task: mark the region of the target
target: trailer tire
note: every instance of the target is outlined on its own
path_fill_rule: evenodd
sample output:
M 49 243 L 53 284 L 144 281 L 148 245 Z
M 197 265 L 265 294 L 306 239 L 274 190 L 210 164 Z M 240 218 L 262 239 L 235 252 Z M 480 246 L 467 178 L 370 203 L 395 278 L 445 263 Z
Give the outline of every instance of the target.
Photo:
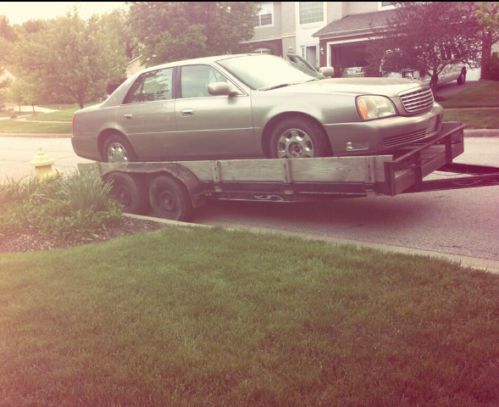
M 110 196 L 123 206 L 123 212 L 136 213 L 144 213 L 146 210 L 148 205 L 147 196 L 147 190 L 141 178 L 135 175 L 118 172 L 107 175 L 105 181 L 111 183 Z
M 161 174 L 155 177 L 151 182 L 149 186 L 149 203 L 155 215 L 167 219 L 183 221 L 188 220 L 191 214 L 193 209 L 190 197 L 186 189 L 182 186 L 180 182 L 168 175 Z
M 278 123 L 272 130 L 270 138 L 270 154 L 272 158 L 313 157 L 321 157 L 330 155 L 330 148 L 329 143 L 324 131 L 320 125 L 312 120 L 305 119 L 300 117 L 290 117 Z

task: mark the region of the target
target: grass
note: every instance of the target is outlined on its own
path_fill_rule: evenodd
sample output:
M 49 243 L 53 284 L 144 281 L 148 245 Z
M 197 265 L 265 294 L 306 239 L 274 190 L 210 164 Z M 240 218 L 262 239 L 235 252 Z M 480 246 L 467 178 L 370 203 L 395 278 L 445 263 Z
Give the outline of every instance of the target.
M 40 182 L 35 177 L 22 182 L 18 181 L 8 181 L 0 184 L 0 235 L 13 236 L 27 232 L 62 240 L 84 237 L 94 234 L 107 226 L 118 224 L 121 220 L 121 211 L 117 203 L 109 198 L 110 185 L 104 185 L 99 177 L 94 174 L 80 175 L 76 172 L 69 175 L 63 175 Z
M 235 406 L 438 405 L 461 406 L 496 405 L 499 401 L 499 275 L 468 271 L 444 261 L 342 247 L 333 247 L 323 243 L 219 230 L 172 229 L 122 238 L 102 244 L 46 252 L 0 255 L 0 404 L 7 406 L 120 406 Z
M 472 109 L 450 109 L 446 108 L 444 111 L 444 120 L 449 121 L 460 121 L 464 123 L 466 128 L 475 129 L 499 129 L 499 108 L 474 110 Z
M 79 105 L 72 103 L 69 104 L 45 104 L 39 105 L 39 107 L 52 109 L 57 110 L 65 110 L 74 109 L 75 111 L 79 109 Z M 85 104 L 85 108 L 86 107 L 99 103 L 103 102 L 101 101 L 93 101 Z
M 499 81 L 486 80 L 482 81 L 479 81 L 471 85 L 459 93 L 439 102 L 443 106 L 447 108 L 460 107 L 499 107 Z
M 0 133 L 7 133 L 11 134 L 22 133 L 38 133 L 42 134 L 46 133 L 69 134 L 72 132 L 71 123 L 41 123 L 25 121 L 13 120 L 4 120 L 0 122 Z
M 27 120 L 46 121 L 66 121 L 70 123 L 73 115 L 76 110 L 79 110 L 79 107 L 73 105 L 73 107 L 55 111 L 48 113 L 37 113 L 27 117 Z

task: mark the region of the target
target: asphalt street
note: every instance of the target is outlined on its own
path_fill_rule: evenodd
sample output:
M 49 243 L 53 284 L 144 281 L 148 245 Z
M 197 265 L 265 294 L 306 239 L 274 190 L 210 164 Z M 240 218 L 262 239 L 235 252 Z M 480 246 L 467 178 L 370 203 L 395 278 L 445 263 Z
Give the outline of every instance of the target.
M 193 221 L 197 223 L 228 226 L 247 226 L 304 233 L 321 236 L 406 247 L 490 259 L 499 260 L 499 186 L 409 194 L 392 197 L 378 197 L 343 199 L 327 202 L 300 204 L 223 202 L 211 203 L 197 210 Z M 73 171 L 77 162 L 88 161 L 74 156 L 69 139 L 44 139 L 0 137 L 0 178 L 11 177 L 18 179 L 28 175 L 33 175 L 34 171 L 29 162 L 33 157 L 38 147 L 42 147 L 56 162 L 56 167 L 63 172 Z M 499 166 L 499 138 L 465 138 L 465 153 L 456 160 L 460 162 Z

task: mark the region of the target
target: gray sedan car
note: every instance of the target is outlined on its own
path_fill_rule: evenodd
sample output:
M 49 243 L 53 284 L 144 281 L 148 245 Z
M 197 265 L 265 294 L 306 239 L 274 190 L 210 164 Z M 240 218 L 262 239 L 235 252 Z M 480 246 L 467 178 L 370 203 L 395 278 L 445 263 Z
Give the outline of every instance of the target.
M 425 84 L 405 79 L 371 78 L 348 78 L 326 79 L 314 72 L 309 73 L 290 62 L 276 56 L 256 54 L 243 54 L 193 59 L 151 67 L 129 78 L 103 103 L 77 111 L 74 116 L 72 144 L 77 155 L 100 161 L 148 161 L 271 157 L 316 157 L 334 155 L 367 155 L 387 152 L 407 144 L 434 137 L 440 129 L 442 120 L 442 108 L 434 100 L 431 90 Z

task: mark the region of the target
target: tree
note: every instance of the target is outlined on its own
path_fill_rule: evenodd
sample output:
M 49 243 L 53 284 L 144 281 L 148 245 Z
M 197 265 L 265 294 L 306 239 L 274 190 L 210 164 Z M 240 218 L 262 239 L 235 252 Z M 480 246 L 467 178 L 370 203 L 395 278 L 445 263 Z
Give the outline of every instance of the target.
M 33 79 L 22 78 L 16 80 L 10 85 L 9 90 L 9 99 L 14 102 L 20 107 L 22 105 L 31 105 L 32 107 L 33 113 L 35 113 L 35 105 L 41 101 L 40 97 L 41 93 L 37 86 L 37 82 Z
M 17 45 L 14 54 L 13 61 L 17 68 L 18 78 L 23 78 L 27 81 L 36 81 L 41 85 L 34 87 L 39 96 L 62 97 L 73 99 L 81 108 L 87 102 L 105 94 L 107 82 L 118 75 L 124 76 L 126 65 L 126 58 L 118 58 L 119 49 L 108 35 L 100 18 L 92 18 L 87 21 L 81 19 L 76 11 L 61 18 L 53 20 L 44 28 L 30 32 L 26 32 Z
M 142 61 L 149 65 L 182 59 L 212 55 L 239 52 L 242 48 L 241 41 L 250 39 L 253 34 L 253 22 L 256 15 L 257 7 L 256 3 L 248 2 L 132 2 L 129 14 L 131 28 L 140 43 Z
M 480 54 L 480 26 L 475 15 L 476 5 L 470 2 L 397 2 L 397 6 L 394 11 L 394 17 L 388 20 L 388 27 L 382 31 L 378 29 L 375 35 L 381 35 L 385 38 L 382 42 L 385 49 L 389 49 L 393 51 L 390 63 L 396 66 L 416 68 L 431 76 L 431 84 L 434 88 L 438 81 L 438 75 L 449 65 L 461 63 L 466 64 L 477 61 Z
M 497 41 L 499 41 L 499 2 L 480 2 L 476 15 L 482 27 L 482 44 L 481 67 L 481 79 L 491 79 L 491 74 L 490 68 L 491 60 L 491 49 L 493 44 Z

